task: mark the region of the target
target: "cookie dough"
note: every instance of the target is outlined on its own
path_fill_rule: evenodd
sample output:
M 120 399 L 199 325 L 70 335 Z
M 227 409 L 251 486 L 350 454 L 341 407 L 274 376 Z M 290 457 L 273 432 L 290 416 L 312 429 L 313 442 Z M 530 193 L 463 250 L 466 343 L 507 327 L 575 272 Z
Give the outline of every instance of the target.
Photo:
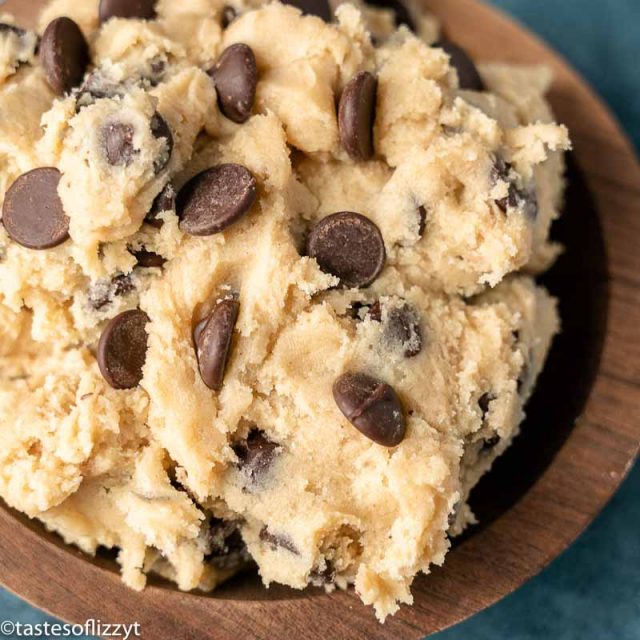
M 546 70 L 474 64 L 461 49 L 439 38 L 436 21 L 400 5 L 396 11 L 343 2 L 332 15 L 327 4 L 208 0 L 139 2 L 140 16 L 108 0 L 53 0 L 41 15 L 39 33 L 47 33 L 37 61 L 35 33 L 0 25 L 0 337 L 0 497 L 91 555 L 100 547 L 117 549 L 124 582 L 140 590 L 152 571 L 173 580 L 180 589 L 211 589 L 254 560 L 265 583 L 355 589 L 381 620 L 412 600 L 410 586 L 416 574 L 444 561 L 451 537 L 475 520 L 467 502 L 471 489 L 514 438 L 559 324 L 555 301 L 534 280 L 561 250 L 548 237 L 563 200 L 563 151 L 569 147 L 567 129 L 555 124 L 544 95 L 551 81 Z M 60 90 L 66 58 L 85 46 L 90 53 L 81 79 Z

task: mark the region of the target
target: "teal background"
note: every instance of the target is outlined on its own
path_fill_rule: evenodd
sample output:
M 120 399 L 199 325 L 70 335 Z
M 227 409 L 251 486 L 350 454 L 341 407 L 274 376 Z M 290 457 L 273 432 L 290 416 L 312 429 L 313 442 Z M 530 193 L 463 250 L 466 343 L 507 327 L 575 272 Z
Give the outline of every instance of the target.
M 435 640 L 640 640 L 640 466 L 636 465 L 620 491 L 594 523 L 574 545 L 539 576 L 495 606 L 454 628 L 433 636 Z M 640 146 L 640 0 L 494 0 L 494 4 L 508 11 L 542 36 L 567 58 L 589 81 L 615 112 L 638 150 Z M 0 619 L 34 623 L 52 619 L 13 596 L 0 590 Z

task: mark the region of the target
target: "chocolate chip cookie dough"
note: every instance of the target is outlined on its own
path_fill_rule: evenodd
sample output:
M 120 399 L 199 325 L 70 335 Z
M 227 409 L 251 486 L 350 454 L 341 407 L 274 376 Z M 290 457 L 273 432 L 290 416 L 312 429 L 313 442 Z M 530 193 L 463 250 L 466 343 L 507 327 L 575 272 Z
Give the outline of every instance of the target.
M 351 584 L 382 621 L 410 599 L 415 575 L 443 562 L 450 537 L 475 520 L 466 500 L 475 484 L 513 440 L 559 324 L 554 300 L 533 280 L 559 253 L 548 232 L 561 207 L 567 130 L 555 123 L 544 96 L 551 80 L 544 69 L 475 64 L 462 49 L 439 34 L 436 23 L 407 6 L 297 0 L 292 3 L 212 0 L 53 0 L 42 14 L 37 34 L 0 19 L 0 378 L 0 496 L 90 554 L 100 547 L 117 549 L 124 582 L 139 590 L 153 571 L 186 589 L 210 589 L 254 561 L 265 583 L 347 589 Z

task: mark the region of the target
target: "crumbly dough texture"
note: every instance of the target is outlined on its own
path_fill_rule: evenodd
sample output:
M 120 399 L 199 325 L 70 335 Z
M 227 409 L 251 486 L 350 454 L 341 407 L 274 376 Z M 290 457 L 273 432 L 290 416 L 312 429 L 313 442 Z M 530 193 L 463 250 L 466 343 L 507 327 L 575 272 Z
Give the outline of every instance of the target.
M 0 48 L 0 199 L 18 175 L 39 166 L 55 166 L 63 173 L 58 192 L 70 221 L 70 241 L 48 251 L 25 250 L 0 229 L 0 492 L 3 499 L 92 555 L 99 546 L 117 549 L 124 582 L 139 590 L 152 570 L 174 580 L 181 589 L 211 589 L 253 557 L 264 580 L 302 588 L 311 582 L 331 589 L 351 585 L 381 620 L 412 599 L 410 587 L 416 574 L 444 561 L 449 537 L 474 519 L 466 501 L 473 486 L 515 435 L 558 324 L 556 303 L 531 277 L 547 268 L 560 249 L 549 240 L 549 229 L 561 206 L 567 130 L 555 124 L 544 95 L 551 81 L 546 69 L 481 65 L 487 93 L 460 91 L 447 55 L 428 44 L 438 37 L 434 20 L 423 18 L 419 38 L 405 28 L 394 30 L 389 12 L 343 3 L 333 25 L 278 3 L 234 2 L 239 15 L 225 31 L 220 26 L 224 0 L 158 0 L 156 21 L 113 19 L 99 29 L 96 0 L 54 0 L 41 16 L 40 33 L 52 18 L 66 14 L 79 24 L 91 44 L 92 80 L 119 92 L 79 106 L 77 93 L 54 99 L 34 58 L 9 71 L 12 41 Z M 154 200 L 170 179 L 178 191 L 195 173 L 221 162 L 240 162 L 258 178 L 258 199 L 249 214 L 220 234 L 199 238 L 182 234 L 173 211 L 162 212 L 162 228 L 142 223 Z M 380 277 L 368 289 L 344 290 L 310 258 L 300 256 L 305 230 L 329 213 L 354 210 L 376 222 L 384 239 L 388 260 Z M 389 383 L 400 396 L 407 415 L 407 437 L 389 450 L 365 438 L 340 413 L 331 394 L 333 381 L 346 370 L 362 370 Z M 136 389 L 116 391 L 102 378 L 94 353 L 104 323 L 122 311 L 138 307 L 149 315 L 149 341 L 143 380 Z M 340 144 L 334 97 L 362 69 L 378 76 L 374 161 L 353 163 Z M 259 76 L 254 116 L 237 126 L 219 112 L 208 69 L 228 45 L 246 42 L 256 55 Z M 191 329 L 219 300 L 234 294 L 241 310 L 223 387 L 214 393 L 200 380 Z M 134 122 L 135 160 L 123 167 L 105 163 L 98 131 L 110 120 Z M 238 465 L 237 446 L 256 425 L 278 449 L 257 482 Z M 412 359 L 386 329 L 390 311 L 408 304 L 417 312 L 423 347 Z M 172 130 L 174 147 L 169 163 L 158 172 L 154 167 L 163 143 L 142 126 L 158 111 Z M 504 213 L 495 203 L 508 197 L 511 184 L 538 197 L 534 214 L 525 199 Z M 144 248 L 166 258 L 164 267 L 139 267 L 131 252 Z M 380 300 L 382 316 L 374 320 L 367 307 Z M 223 521 L 236 538 L 233 545 L 221 535 Z M 512 166 L 511 173 L 495 171 L 500 159 Z

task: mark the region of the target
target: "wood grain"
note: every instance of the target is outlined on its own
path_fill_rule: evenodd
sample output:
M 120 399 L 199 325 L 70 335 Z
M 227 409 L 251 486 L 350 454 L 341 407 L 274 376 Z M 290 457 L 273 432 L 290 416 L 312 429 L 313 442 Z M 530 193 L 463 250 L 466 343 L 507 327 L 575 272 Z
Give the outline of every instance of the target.
M 481 59 L 550 65 L 556 74 L 551 99 L 559 119 L 570 127 L 575 147 L 566 212 L 555 231 L 569 250 L 544 281 L 561 297 L 564 332 L 556 344 L 520 437 L 477 489 L 473 504 L 483 523 L 455 545 L 443 568 L 415 580 L 413 607 L 405 607 L 384 626 L 377 625 L 371 610 L 361 605 L 353 593 L 296 592 L 282 587 L 263 588 L 254 576 L 240 576 L 211 596 L 179 592 L 157 580 L 140 594 L 121 585 L 114 561 L 107 557 L 90 560 L 22 516 L 0 508 L 0 580 L 10 589 L 57 616 L 76 622 L 98 617 L 104 621 L 140 622 L 144 638 L 175 640 L 210 638 L 215 640 L 281 638 L 372 640 L 415 639 L 457 623 L 510 593 L 561 553 L 599 512 L 624 478 L 637 454 L 640 436 L 640 167 L 628 143 L 612 116 L 576 73 L 532 34 L 476 0 L 431 0 L 424 3 L 442 19 L 448 34 Z M 13 12 L 28 25 L 38 1 L 10 0 L 2 8 Z

